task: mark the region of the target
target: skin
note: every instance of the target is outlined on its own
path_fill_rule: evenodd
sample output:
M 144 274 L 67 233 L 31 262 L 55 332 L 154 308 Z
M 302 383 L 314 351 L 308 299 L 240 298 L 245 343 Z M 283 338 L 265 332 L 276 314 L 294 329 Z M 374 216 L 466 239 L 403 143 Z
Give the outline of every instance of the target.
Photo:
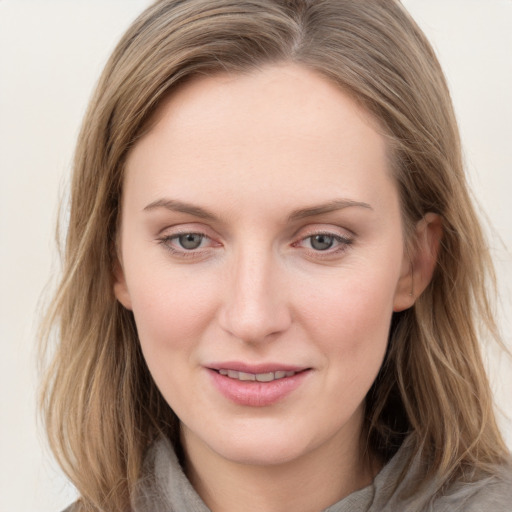
M 434 267 L 439 220 L 431 214 L 418 224 L 416 250 L 406 255 L 398 192 L 390 171 L 386 145 L 374 120 L 337 87 L 308 69 L 290 64 L 263 68 L 246 75 L 220 75 L 198 79 L 177 90 L 160 109 L 151 130 L 132 149 L 126 164 L 115 293 L 119 301 L 134 313 L 143 353 L 157 386 L 180 419 L 187 474 L 201 497 L 212 510 L 313 511 L 323 509 L 371 481 L 379 467 L 379 460 L 363 458 L 360 440 L 365 396 L 383 363 L 392 313 L 410 307 L 429 281 Z M 308 368 L 299 386 L 276 403 L 260 407 L 236 404 L 212 385 L 209 364 L 221 361 L 241 361 L 249 364 L 276 363 Z M 185 233 L 199 233 L 197 249 L 184 249 Z M 322 204 L 323 210 L 310 210 Z

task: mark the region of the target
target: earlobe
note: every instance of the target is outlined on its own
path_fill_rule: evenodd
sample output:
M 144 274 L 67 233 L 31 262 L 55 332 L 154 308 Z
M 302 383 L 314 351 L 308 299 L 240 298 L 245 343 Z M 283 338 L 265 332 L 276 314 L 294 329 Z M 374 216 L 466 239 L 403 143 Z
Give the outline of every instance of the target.
M 114 267 L 114 284 L 113 286 L 114 294 L 117 299 L 125 308 L 130 310 L 132 309 L 131 300 L 122 266 L 117 258 Z
M 401 276 L 399 280 L 395 294 L 394 306 L 393 311 L 398 312 L 410 308 L 427 287 L 431 280 L 436 266 L 440 243 L 442 236 L 442 219 L 440 215 L 432 213 L 428 213 L 417 223 L 412 251 L 406 252 L 406 256 L 403 263 Z

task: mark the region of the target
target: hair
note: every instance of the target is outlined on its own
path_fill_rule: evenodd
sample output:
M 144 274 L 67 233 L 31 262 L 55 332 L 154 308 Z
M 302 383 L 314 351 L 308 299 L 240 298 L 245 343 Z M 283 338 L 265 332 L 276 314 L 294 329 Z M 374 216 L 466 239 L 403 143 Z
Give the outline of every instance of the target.
M 295 63 L 319 73 L 357 101 L 380 125 L 392 153 L 392 169 L 400 195 L 407 243 L 413 244 L 412 227 L 430 211 L 442 217 L 443 231 L 437 266 L 431 282 L 412 308 L 393 316 L 386 359 L 366 399 L 366 441 L 371 451 L 388 460 L 407 434 L 414 432 L 415 454 L 426 460 L 425 479 L 435 476 L 440 486 L 491 469 L 506 458 L 507 450 L 495 421 L 492 398 L 481 356 L 479 340 L 484 330 L 498 339 L 489 293 L 494 282 L 492 263 L 466 184 L 457 125 L 447 85 L 434 51 L 419 28 L 397 0 L 162 0 L 153 4 L 133 22 L 107 63 L 85 117 L 77 144 L 71 188 L 71 202 L 61 281 L 43 325 L 41 351 L 46 370 L 42 390 L 41 407 L 52 451 L 80 494 L 80 510 L 123 512 L 129 509 L 131 496 L 149 445 L 162 434 L 176 442 L 178 420 L 157 389 L 142 356 L 133 315 L 116 300 L 113 291 L 116 243 L 125 160 L 138 139 L 150 128 L 150 122 L 159 106 L 178 86 L 195 77 L 223 73 L 246 73 L 270 64 Z M 53 349 L 53 332 L 58 340 Z

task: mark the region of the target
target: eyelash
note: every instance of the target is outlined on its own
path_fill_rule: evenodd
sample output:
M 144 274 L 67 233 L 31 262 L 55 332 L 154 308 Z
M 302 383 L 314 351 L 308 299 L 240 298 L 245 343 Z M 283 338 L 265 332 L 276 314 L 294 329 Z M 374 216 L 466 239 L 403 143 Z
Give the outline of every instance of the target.
M 353 238 L 326 231 L 315 231 L 302 237 L 297 241 L 291 244 L 294 247 L 300 247 L 300 244 L 309 239 L 313 239 L 313 237 L 323 236 L 328 237 L 333 239 L 337 245 L 334 249 L 328 248 L 325 250 L 317 250 L 310 248 L 302 248 L 311 256 L 317 258 L 326 258 L 338 255 L 346 251 L 354 242 Z M 158 238 L 158 243 L 175 256 L 182 258 L 199 258 L 204 255 L 205 251 L 210 248 L 201 248 L 188 250 L 184 248 L 178 249 L 171 244 L 180 237 L 188 235 L 196 235 L 202 237 L 201 244 L 205 241 L 212 240 L 209 236 L 201 232 L 189 231 L 184 231 Z

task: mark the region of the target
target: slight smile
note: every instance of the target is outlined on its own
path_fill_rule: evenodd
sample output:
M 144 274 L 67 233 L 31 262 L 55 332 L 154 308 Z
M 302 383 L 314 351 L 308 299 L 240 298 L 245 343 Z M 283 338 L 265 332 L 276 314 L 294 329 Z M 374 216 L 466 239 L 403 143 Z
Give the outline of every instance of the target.
M 248 381 L 269 382 L 287 377 L 291 377 L 298 372 L 279 370 L 275 372 L 259 373 L 255 374 L 253 373 L 241 372 L 233 370 L 225 369 L 221 369 L 217 371 L 222 375 L 230 377 L 228 378 L 236 379 L 242 381 Z
M 206 367 L 209 372 L 216 387 L 224 397 L 239 405 L 255 407 L 269 406 L 282 400 L 299 387 L 307 375 L 311 373 L 311 368 L 300 367 L 277 364 L 251 365 L 238 362 L 226 362 L 213 364 Z

